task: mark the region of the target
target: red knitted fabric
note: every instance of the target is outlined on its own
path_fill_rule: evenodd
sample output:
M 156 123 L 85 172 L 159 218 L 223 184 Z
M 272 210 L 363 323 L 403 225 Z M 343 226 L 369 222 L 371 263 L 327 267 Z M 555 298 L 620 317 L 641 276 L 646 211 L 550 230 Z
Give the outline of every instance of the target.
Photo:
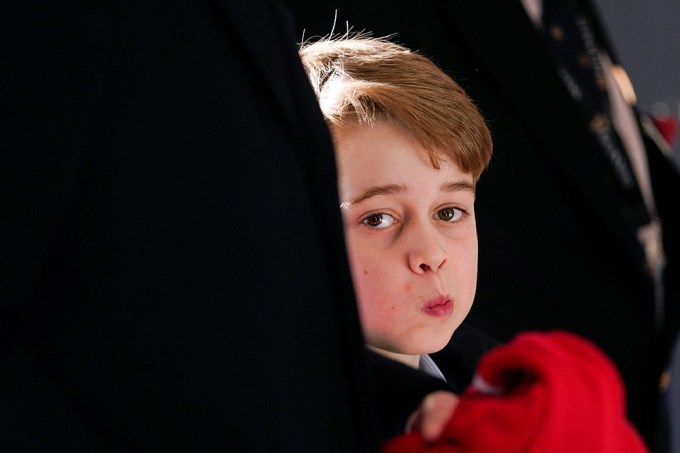
M 562 331 L 520 334 L 508 344 L 490 351 L 480 361 L 474 382 L 461 396 L 459 404 L 437 442 L 427 443 L 417 431 L 395 438 L 384 444 L 383 453 L 413 453 L 417 452 L 440 453 L 572 453 L 577 452 L 600 453 L 639 453 L 648 451 L 640 437 L 626 419 L 623 386 L 614 365 L 595 345 L 575 335 Z

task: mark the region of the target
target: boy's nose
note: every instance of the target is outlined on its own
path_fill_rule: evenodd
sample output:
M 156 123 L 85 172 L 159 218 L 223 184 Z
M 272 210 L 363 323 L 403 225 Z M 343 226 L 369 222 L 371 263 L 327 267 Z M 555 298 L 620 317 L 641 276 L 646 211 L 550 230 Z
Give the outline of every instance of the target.
M 443 259 L 438 265 L 434 266 L 434 267 L 428 264 L 424 263 L 424 262 L 419 265 L 419 267 L 423 272 L 432 271 L 436 271 L 443 268 L 446 262 L 446 259 Z M 435 264 L 439 260 L 435 259 Z
M 430 234 L 419 234 L 413 236 L 408 258 L 411 270 L 416 273 L 437 272 L 445 267 L 447 262 L 447 254 L 442 244 L 434 237 Z

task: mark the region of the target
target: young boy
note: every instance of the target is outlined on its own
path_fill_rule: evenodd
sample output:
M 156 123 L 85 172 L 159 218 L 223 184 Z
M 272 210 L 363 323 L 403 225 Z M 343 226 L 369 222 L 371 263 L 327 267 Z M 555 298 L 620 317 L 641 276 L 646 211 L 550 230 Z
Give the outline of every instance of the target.
M 339 189 L 348 253 L 357 296 L 360 316 L 367 344 L 381 354 L 436 375 L 442 374 L 428 356 L 444 347 L 470 310 L 474 298 L 477 272 L 477 237 L 474 211 L 475 185 L 490 159 L 492 146 L 489 131 L 482 117 L 462 88 L 425 57 L 384 39 L 358 37 L 324 40 L 303 46 L 300 54 L 335 142 L 339 177 Z

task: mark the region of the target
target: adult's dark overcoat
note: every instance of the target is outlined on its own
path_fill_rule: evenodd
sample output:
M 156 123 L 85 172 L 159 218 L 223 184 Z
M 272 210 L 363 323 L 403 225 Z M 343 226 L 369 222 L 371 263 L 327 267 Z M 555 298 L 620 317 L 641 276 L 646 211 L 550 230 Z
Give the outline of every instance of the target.
M 331 142 L 297 56 L 289 15 L 275 1 L 81 1 L 57 3 L 12 0 L 3 3 L 0 24 L 2 132 L 0 136 L 0 451 L 371 451 L 377 446 L 373 394 L 369 384 L 342 237 Z M 407 402 L 414 408 L 419 396 L 415 392 Z

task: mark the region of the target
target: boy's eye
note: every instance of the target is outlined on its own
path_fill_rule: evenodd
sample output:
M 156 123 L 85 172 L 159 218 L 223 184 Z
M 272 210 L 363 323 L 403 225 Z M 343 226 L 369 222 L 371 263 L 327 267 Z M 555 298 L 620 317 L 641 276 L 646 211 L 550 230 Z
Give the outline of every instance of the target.
M 437 211 L 435 215 L 438 219 L 449 222 L 453 222 L 457 221 L 462 217 L 464 213 L 462 209 L 451 207 L 447 207 L 449 208 L 444 208 Z
M 384 213 L 375 213 L 369 215 L 362 220 L 362 224 L 363 223 L 373 228 L 379 229 L 383 229 L 388 227 L 395 223 L 396 220 L 391 215 Z

